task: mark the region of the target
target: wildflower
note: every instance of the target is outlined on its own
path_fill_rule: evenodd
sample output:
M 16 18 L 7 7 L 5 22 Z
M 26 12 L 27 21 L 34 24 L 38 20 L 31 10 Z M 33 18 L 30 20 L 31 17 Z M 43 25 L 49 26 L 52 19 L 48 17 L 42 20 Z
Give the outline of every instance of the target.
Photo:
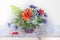
M 25 32 L 28 33 L 33 33 L 34 31 L 34 29 L 28 29 L 30 30 L 26 29 Z
M 30 33 L 34 32 L 34 29 L 30 29 L 29 31 Z
M 15 25 L 15 29 L 17 30 L 18 29 L 18 25 Z
M 32 5 L 28 6 L 31 8 L 35 8 L 33 9 L 38 8 L 36 6 Z
M 8 27 L 12 26 L 10 25 L 12 24 L 8 23 Z
M 47 19 L 44 19 L 44 24 L 48 23 L 47 22 Z
M 46 13 L 44 13 L 44 17 L 47 17 Z
M 44 10 L 40 9 L 40 11 L 39 11 L 42 16 L 44 16 Z
M 39 10 L 36 10 L 37 14 L 40 16 L 41 16 L 41 12 L 40 14 Z
M 32 15 L 32 13 L 31 9 L 27 8 L 26 10 L 22 12 L 22 18 L 24 21 L 28 21 Z
M 10 34 L 14 35 L 18 35 L 20 33 L 18 32 L 13 32 Z
M 37 14 L 40 16 L 44 16 L 44 10 L 40 9 L 41 10 L 37 10 Z

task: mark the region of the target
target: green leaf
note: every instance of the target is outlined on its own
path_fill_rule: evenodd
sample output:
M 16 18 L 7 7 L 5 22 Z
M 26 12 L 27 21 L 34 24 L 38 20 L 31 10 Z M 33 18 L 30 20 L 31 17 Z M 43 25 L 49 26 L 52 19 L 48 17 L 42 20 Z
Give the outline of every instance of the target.
M 37 18 L 37 23 L 43 23 L 44 22 L 44 18 L 39 18 L 38 20 Z
M 12 11 L 15 15 L 18 14 L 20 14 L 22 10 L 18 7 L 11 5 Z

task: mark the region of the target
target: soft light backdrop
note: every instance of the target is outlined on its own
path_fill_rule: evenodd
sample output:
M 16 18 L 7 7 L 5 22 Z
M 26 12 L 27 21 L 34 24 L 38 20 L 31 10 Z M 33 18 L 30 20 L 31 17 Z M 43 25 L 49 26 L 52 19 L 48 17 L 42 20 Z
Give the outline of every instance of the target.
M 60 0 L 0 0 L 0 30 L 6 28 L 4 27 L 5 23 L 9 21 L 11 17 L 11 14 L 10 5 L 15 5 L 21 7 L 22 9 L 26 7 L 28 7 L 29 4 L 33 4 L 39 7 L 44 9 L 47 13 L 47 14 L 52 21 L 51 23 L 54 23 L 52 24 L 56 26 L 53 27 L 55 31 L 54 30 L 54 34 L 57 36 L 60 36 L 60 30 L 59 32 L 60 28 L 60 7 L 59 3 L 60 5 Z M 51 30 L 51 29 L 50 28 L 50 30 Z

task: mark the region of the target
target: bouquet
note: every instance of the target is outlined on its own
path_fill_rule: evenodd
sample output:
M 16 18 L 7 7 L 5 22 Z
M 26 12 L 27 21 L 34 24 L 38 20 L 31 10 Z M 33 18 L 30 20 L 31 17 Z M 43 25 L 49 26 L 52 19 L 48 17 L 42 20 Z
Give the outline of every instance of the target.
M 30 5 L 29 7 L 23 10 L 18 7 L 14 6 L 11 6 L 12 10 L 13 13 L 15 17 L 13 21 L 12 22 L 12 23 L 17 24 L 19 28 L 20 28 L 26 33 L 33 33 L 34 31 L 37 27 L 40 28 L 41 27 L 40 24 L 46 24 L 47 22 L 47 18 L 46 20 L 47 16 L 44 10 L 40 8 L 41 9 L 37 9 L 39 8 L 33 5 Z

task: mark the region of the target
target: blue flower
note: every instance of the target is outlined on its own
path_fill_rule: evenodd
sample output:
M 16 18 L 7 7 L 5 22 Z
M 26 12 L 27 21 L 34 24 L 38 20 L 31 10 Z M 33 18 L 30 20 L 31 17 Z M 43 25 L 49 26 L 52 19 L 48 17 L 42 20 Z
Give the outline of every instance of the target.
M 29 32 L 32 33 L 34 32 L 34 29 L 30 29 Z
M 48 14 L 44 13 L 44 17 L 47 17 L 47 15 Z
M 15 25 L 15 29 L 18 29 L 18 25 Z
M 44 19 L 44 24 L 46 24 L 48 22 L 47 19 Z
M 37 13 L 40 17 L 41 15 L 41 14 L 39 10 L 36 10 Z
M 12 26 L 10 25 L 12 24 L 8 23 L 8 27 Z
M 31 8 L 35 8 L 33 9 L 38 8 L 36 6 L 32 5 L 28 6 Z

